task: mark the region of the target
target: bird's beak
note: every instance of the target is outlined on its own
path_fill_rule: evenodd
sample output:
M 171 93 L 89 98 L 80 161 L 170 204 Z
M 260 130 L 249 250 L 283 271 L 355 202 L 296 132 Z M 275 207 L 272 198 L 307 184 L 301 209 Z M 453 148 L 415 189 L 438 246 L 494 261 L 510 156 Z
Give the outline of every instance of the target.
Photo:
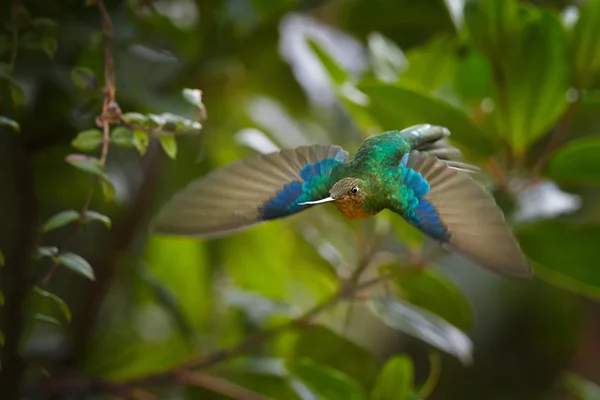
M 300 205 L 313 205 L 331 202 L 335 201 L 336 200 L 332 197 L 328 197 L 320 200 L 298 203 Z

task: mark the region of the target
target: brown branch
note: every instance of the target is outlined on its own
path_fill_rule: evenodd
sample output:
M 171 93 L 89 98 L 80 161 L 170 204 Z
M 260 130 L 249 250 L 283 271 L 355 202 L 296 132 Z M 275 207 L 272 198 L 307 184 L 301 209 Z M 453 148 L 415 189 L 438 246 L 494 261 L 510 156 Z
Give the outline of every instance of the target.
M 506 193 L 510 193 L 510 188 L 509 184 L 508 179 L 503 168 L 495 157 L 490 157 L 486 162 L 486 167 L 488 171 L 492 176 L 496 182 L 496 183 L 501 190 Z
M 105 83 L 103 107 L 101 115 L 97 117 L 96 124 L 103 129 L 103 134 L 100 161 L 101 165 L 105 166 L 107 161 L 110 139 L 110 125 L 121 122 L 121 110 L 115 98 L 116 92 L 114 68 L 114 61 L 112 55 L 112 48 L 113 26 L 110 17 L 102 0 L 98 0 L 97 3 L 101 16 L 102 27 L 104 35 L 104 69 Z M 60 252 L 67 252 L 72 246 L 77 236 L 85 224 L 85 217 L 92 201 L 95 190 L 100 178 L 94 177 L 86 198 L 80 212 L 80 218 L 75 228 L 62 247 Z M 49 271 L 41 280 L 41 286 L 45 288 L 60 265 L 60 262 L 54 261 Z
M 200 372 L 184 371 L 179 371 L 176 375 L 177 381 L 182 384 L 201 387 L 205 388 L 213 392 L 218 393 L 237 400 L 264 400 L 266 398 L 255 392 L 228 381 L 209 375 Z

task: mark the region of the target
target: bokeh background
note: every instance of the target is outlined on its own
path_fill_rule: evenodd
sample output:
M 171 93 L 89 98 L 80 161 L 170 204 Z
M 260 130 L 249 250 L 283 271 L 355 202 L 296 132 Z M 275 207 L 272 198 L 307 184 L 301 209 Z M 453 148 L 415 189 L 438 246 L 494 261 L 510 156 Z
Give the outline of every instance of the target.
M 105 399 L 402 399 L 467 400 L 600 399 L 600 261 L 600 1 L 430 0 L 137 0 L 126 1 L 14 0 L 0 3 L 0 269 L 2 332 L 0 398 Z M 443 250 L 388 211 L 364 222 L 347 221 L 331 206 L 320 207 L 222 239 L 206 240 L 150 235 L 147 224 L 169 197 L 193 179 L 239 158 L 310 143 L 336 143 L 353 152 L 367 136 L 420 123 L 440 124 L 452 130 L 452 141 L 482 172 L 476 178 L 494 193 L 536 271 L 533 280 L 506 279 Z M 103 153 L 103 122 L 110 128 L 110 142 Z

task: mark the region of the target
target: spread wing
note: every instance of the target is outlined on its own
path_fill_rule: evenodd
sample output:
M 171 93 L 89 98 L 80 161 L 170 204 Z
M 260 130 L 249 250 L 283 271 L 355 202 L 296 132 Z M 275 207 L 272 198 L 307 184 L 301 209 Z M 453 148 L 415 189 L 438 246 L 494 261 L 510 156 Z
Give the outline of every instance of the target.
M 337 145 L 312 145 L 288 149 L 265 155 L 256 156 L 235 162 L 212 172 L 194 181 L 177 193 L 173 197 L 162 209 L 152 225 L 153 232 L 177 235 L 215 237 L 242 230 L 263 221 L 287 216 L 311 207 L 307 205 L 301 206 L 297 203 L 317 200 L 328 196 L 332 185 L 330 175 L 335 166 L 346 162 L 349 154 Z
M 501 211 L 490 194 L 467 174 L 450 167 L 444 162 L 429 154 L 414 150 L 404 156 L 399 167 L 399 175 L 402 185 L 391 209 L 428 235 L 446 244 L 452 249 L 482 266 L 513 277 L 528 277 L 532 275 L 532 271 L 521 251 L 518 244 L 508 226 Z

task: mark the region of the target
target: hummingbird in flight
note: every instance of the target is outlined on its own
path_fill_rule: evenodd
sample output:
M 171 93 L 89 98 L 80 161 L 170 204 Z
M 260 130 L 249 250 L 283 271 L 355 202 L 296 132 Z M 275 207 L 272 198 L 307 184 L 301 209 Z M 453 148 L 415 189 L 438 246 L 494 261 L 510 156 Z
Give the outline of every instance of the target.
M 152 223 L 152 230 L 157 233 L 199 237 L 219 237 L 243 230 L 262 222 L 286 217 L 325 203 L 333 203 L 345 217 L 355 220 L 371 217 L 386 209 L 400 215 L 410 224 L 448 248 L 481 266 L 510 277 L 525 278 L 532 276 L 532 271 L 493 196 L 469 176 L 479 168 L 456 160 L 462 154 L 446 140 L 450 133 L 445 127 L 422 124 L 403 129 L 384 132 L 367 138 L 352 157 L 341 146 L 318 144 L 298 147 L 243 159 L 211 172 L 192 182 L 173 196 Z

